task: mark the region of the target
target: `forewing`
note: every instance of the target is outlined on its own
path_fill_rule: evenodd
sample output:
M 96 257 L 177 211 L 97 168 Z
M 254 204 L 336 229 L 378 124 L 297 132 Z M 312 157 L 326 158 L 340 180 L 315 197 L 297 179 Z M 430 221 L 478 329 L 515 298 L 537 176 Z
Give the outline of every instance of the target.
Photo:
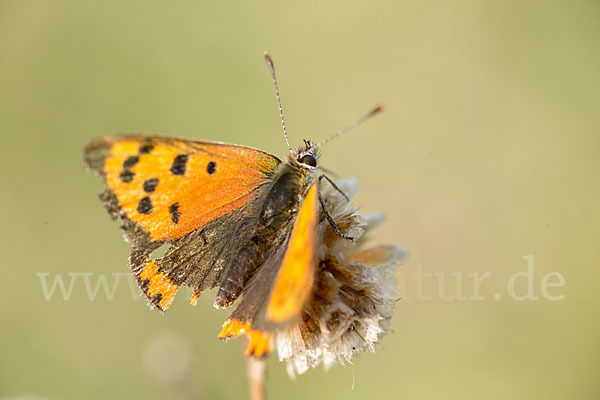
M 244 146 L 143 135 L 106 136 L 91 142 L 85 149 L 85 160 L 87 165 L 102 176 L 107 188 L 102 197 L 113 217 L 121 220 L 128 239 L 135 245 L 143 245 L 152 242 L 172 241 L 220 217 L 240 208 L 254 199 L 258 188 L 269 182 L 272 172 L 280 162 L 277 158 L 267 153 Z

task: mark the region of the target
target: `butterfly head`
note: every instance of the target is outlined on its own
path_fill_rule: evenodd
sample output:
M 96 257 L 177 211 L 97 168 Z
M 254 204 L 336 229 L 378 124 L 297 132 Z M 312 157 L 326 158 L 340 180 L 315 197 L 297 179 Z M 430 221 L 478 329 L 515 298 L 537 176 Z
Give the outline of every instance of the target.
M 312 141 L 304 140 L 304 146 L 299 148 L 289 156 L 289 160 L 291 164 L 308 170 L 313 170 L 317 168 L 319 156 L 318 152 L 317 147 Z

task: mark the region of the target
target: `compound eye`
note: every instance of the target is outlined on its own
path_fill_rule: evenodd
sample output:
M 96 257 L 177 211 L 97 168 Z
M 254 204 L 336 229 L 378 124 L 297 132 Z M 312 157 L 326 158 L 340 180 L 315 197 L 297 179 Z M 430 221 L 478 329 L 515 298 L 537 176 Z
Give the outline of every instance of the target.
M 305 155 L 299 160 L 300 163 L 314 168 L 315 167 L 317 166 L 317 161 L 315 157 L 309 154 Z

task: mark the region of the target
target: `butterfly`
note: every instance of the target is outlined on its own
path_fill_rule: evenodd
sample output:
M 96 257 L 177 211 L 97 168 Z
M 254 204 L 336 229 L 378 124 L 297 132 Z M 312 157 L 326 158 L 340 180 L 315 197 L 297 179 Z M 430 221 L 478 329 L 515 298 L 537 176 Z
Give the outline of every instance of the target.
M 285 125 L 273 62 L 265 51 L 265 58 L 272 76 L 285 138 L 291 153 L 284 161 L 266 152 L 240 145 L 137 134 L 100 137 L 85 147 L 85 165 L 102 177 L 106 189 L 99 196 L 113 219 L 119 220 L 126 238 L 132 246 L 128 263 L 150 306 L 164 312 L 170 307 L 181 286 L 192 287 L 193 293 L 189 301 L 194 306 L 203 290 L 218 287 L 214 306 L 220 309 L 239 302 L 218 336 L 225 340 L 245 334 L 251 338 L 246 355 L 262 356 L 268 353 L 271 335 L 298 319 L 302 307 L 312 293 L 317 257 L 317 224 L 325 217 L 335 233 L 346 240 L 354 240 L 341 230 L 329 213 L 319 188 L 325 182 L 343 194 L 333 181 L 321 171 L 318 163 L 320 146 L 383 109 L 381 104 L 358 120 L 320 143 L 305 140 L 303 146 L 295 150 L 290 146 Z M 169 246 L 162 257 L 153 257 L 153 253 L 163 245 Z

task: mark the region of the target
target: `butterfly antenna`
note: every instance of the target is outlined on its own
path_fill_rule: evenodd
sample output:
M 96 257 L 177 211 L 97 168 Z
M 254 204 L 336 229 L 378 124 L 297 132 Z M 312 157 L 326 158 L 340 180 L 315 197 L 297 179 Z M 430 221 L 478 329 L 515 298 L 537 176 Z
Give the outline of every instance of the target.
M 316 144 L 314 148 L 318 148 L 326 143 L 338 137 L 357 126 L 363 122 L 374 116 L 385 109 L 386 107 L 385 103 L 381 103 L 367 113 L 356 120 L 354 122 L 339 130 L 329 137 Z
M 264 53 L 266 63 L 272 75 L 273 81 L 279 109 L 284 136 L 288 147 L 291 153 L 294 153 L 289 141 L 288 137 L 282 109 L 281 103 L 278 86 L 273 62 L 268 52 L 266 50 Z

